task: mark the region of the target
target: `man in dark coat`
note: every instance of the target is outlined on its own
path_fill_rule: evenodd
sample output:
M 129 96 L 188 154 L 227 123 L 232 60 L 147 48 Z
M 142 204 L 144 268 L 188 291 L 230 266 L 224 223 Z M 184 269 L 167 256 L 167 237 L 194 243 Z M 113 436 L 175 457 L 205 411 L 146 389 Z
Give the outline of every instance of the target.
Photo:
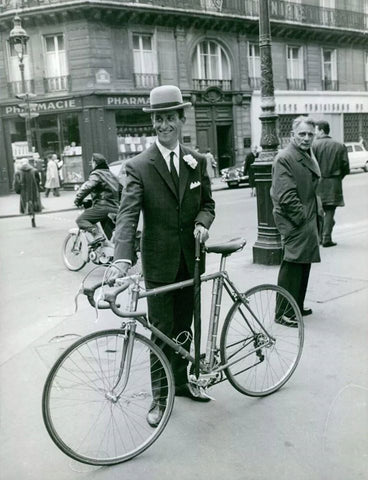
M 167 85 L 154 88 L 150 95 L 150 107 L 142 109 L 151 113 L 152 123 L 157 135 L 156 142 L 149 148 L 126 163 L 127 180 L 117 219 L 115 237 L 115 259 L 124 277 L 134 257 L 134 241 L 140 212 L 144 213 L 141 252 L 143 269 L 146 286 L 149 289 L 192 278 L 194 273 L 195 237 L 199 236 L 203 243 L 208 239 L 208 230 L 214 219 L 214 202 L 211 195 L 210 180 L 207 173 L 205 157 L 179 143 L 182 128 L 185 122 L 184 108 L 192 104 L 183 102 L 181 91 L 175 86 Z M 150 322 L 170 338 L 178 338 L 183 331 L 187 338 L 183 345 L 188 351 L 190 344 L 190 334 L 193 312 L 193 287 L 188 287 L 161 295 L 148 297 L 148 313 Z M 209 401 L 208 397 L 188 383 L 187 372 L 188 361 L 172 352 L 170 348 L 164 347 L 164 351 L 171 363 L 175 381 L 175 395 L 185 396 L 197 401 Z M 147 418 L 148 423 L 153 427 L 157 426 L 163 415 L 165 400 L 155 398 L 155 393 Z M 159 343 L 158 339 L 153 338 L 154 342 Z M 152 384 L 155 378 L 152 372 Z
M 254 180 L 254 174 L 252 166 L 255 161 L 255 160 L 259 155 L 258 150 L 258 149 L 257 145 L 253 146 L 251 150 L 246 156 L 244 164 L 244 168 L 243 172 L 245 176 L 248 176 L 249 185 L 251 189 L 251 196 L 255 195 L 254 194 L 254 189 L 255 185 Z
M 14 178 L 14 189 L 16 193 L 20 194 L 20 213 L 30 215 L 32 227 L 36 227 L 35 214 L 41 212 L 42 208 L 39 191 L 40 179 L 38 171 L 30 165 L 28 159 L 24 158 L 18 171 L 16 171 Z
M 76 220 L 78 227 L 90 233 L 89 244 L 94 245 L 105 240 L 99 231 L 95 223 L 100 222 L 108 239 L 112 236 L 114 225 L 113 221 L 110 219 L 109 214 L 116 214 L 118 210 L 121 191 L 121 186 L 118 180 L 109 169 L 107 162 L 104 156 L 95 152 L 92 156 L 92 170 L 87 181 L 82 185 L 78 191 L 74 202 L 77 207 L 81 206 L 85 197 L 90 195 L 92 200 L 92 206 L 86 209 Z
M 321 198 L 324 212 L 325 213 L 322 234 L 322 247 L 331 247 L 337 245 L 332 240 L 332 231 L 335 224 L 334 216 L 335 216 L 336 207 L 340 206 L 344 206 L 342 183 L 342 179 L 349 173 L 349 163 L 347 151 L 345 145 L 332 139 L 329 135 L 330 127 L 328 121 L 318 121 L 316 124 L 316 138 L 313 143 L 312 148 L 314 154 L 319 164 L 321 172 L 321 181 L 319 185 L 318 192 Z
M 320 170 L 317 162 L 311 155 L 311 145 L 314 137 L 315 123 L 307 117 L 301 116 L 294 120 L 290 144 L 278 153 L 273 163 L 271 195 L 274 207 L 273 212 L 276 225 L 282 237 L 284 252 L 277 283 L 292 294 L 304 316 L 311 314 L 312 310 L 304 307 L 304 301 L 312 262 L 320 262 L 318 221 L 323 214 L 319 199 L 316 193 L 320 176 Z M 277 321 L 289 326 L 295 326 L 293 319 L 285 318 L 280 319 L 276 317 Z

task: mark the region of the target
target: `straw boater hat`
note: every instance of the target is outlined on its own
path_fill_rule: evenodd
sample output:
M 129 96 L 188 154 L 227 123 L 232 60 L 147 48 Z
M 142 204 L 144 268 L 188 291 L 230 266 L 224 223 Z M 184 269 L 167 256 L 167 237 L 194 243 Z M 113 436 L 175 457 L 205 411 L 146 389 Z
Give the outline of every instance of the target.
M 168 111 L 175 110 L 186 107 L 191 106 L 191 102 L 183 102 L 182 94 L 179 88 L 175 86 L 171 85 L 164 85 L 155 88 L 151 90 L 150 97 L 150 107 L 144 107 L 143 111 L 148 113 Z

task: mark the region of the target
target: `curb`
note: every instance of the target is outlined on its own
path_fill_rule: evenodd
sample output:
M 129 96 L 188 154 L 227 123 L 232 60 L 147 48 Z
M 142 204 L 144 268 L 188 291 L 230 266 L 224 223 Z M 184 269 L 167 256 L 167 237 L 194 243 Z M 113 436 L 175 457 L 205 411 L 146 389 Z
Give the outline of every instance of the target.
M 68 208 L 64 209 L 52 210 L 46 212 L 42 212 L 36 213 L 36 217 L 38 215 L 45 215 L 57 213 L 72 211 L 77 210 L 80 210 L 76 207 L 72 208 Z M 29 214 L 9 214 L 5 215 L 0 215 L 0 219 L 10 218 L 14 218 L 19 217 L 29 216 Z

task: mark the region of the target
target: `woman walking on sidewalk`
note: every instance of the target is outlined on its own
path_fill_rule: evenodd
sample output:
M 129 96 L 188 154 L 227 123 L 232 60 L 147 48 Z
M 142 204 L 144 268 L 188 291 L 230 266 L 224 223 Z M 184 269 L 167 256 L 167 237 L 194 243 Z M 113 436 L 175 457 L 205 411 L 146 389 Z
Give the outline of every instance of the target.
M 59 191 L 60 185 L 58 167 L 56 163 L 53 159 L 52 156 L 49 156 L 48 159 L 45 188 L 45 195 L 47 198 L 51 190 L 53 190 L 53 195 L 56 196 L 60 196 Z
M 39 190 L 39 173 L 29 163 L 28 158 L 23 158 L 21 168 L 15 173 L 14 182 L 14 189 L 16 193 L 20 194 L 20 213 L 30 215 L 32 227 L 36 227 L 35 214 L 41 212 L 42 208 Z

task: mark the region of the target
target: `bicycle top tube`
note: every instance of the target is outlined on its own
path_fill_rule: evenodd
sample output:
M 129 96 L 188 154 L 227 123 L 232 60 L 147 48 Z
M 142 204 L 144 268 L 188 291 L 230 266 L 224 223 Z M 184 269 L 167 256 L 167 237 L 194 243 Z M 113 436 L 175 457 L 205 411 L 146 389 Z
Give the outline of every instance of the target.
M 89 302 L 94 308 L 103 309 L 111 308 L 114 313 L 120 317 L 131 318 L 138 318 L 146 315 L 146 312 L 133 311 L 125 312 L 119 310 L 116 302 L 117 296 L 127 289 L 132 282 L 136 282 L 138 286 L 138 299 L 145 298 L 194 285 L 194 280 L 190 279 L 183 281 L 170 284 L 148 290 L 141 290 L 138 283 L 136 274 L 130 277 L 126 277 L 126 281 L 114 292 L 104 294 L 103 301 L 96 304 L 94 297 L 95 290 L 101 287 L 103 283 L 99 283 L 91 287 L 83 289 L 83 293 L 87 296 Z M 225 258 L 235 252 L 243 249 L 246 243 L 245 238 L 237 238 L 224 243 L 211 245 L 204 248 L 207 253 L 217 253 L 222 255 L 221 261 L 220 270 L 212 274 L 201 275 L 201 282 L 206 282 L 217 278 L 226 275 L 224 270 Z

